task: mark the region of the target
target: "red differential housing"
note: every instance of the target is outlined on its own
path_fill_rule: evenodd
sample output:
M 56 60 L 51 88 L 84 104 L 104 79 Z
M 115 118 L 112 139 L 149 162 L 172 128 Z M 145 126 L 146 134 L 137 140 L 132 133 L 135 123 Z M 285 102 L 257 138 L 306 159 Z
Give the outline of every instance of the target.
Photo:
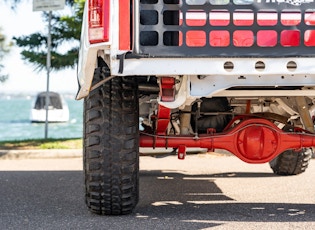
M 299 149 L 303 147 L 310 147 L 315 146 L 315 135 L 307 133 L 300 133 L 284 132 L 271 122 L 264 119 L 251 118 L 243 121 L 224 133 L 215 134 L 202 134 L 197 137 L 193 136 L 171 136 L 161 135 L 155 136 L 142 133 L 140 136 L 140 147 L 155 147 L 176 148 L 182 151 L 185 151 L 186 147 L 214 149 L 224 149 L 232 153 L 242 160 L 249 163 L 265 163 L 270 161 L 279 154 L 288 149 Z

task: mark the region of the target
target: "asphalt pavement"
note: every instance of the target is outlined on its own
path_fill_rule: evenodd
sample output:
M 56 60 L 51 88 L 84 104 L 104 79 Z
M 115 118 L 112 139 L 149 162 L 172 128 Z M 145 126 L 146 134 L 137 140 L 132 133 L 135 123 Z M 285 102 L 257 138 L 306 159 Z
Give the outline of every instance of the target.
M 124 216 L 101 216 L 90 213 L 84 205 L 84 193 L 81 150 L 75 151 L 59 151 L 52 150 L 49 157 L 41 155 L 37 151 L 26 154 L 14 152 L 7 153 L 1 152 L 0 163 L 0 229 L 107 229 L 144 229 L 148 230 L 173 229 L 209 229 L 213 230 L 222 229 L 240 230 L 265 229 L 315 229 L 315 185 L 314 181 L 315 169 L 315 160 L 312 159 L 306 172 L 297 176 L 277 176 L 273 174 L 268 164 L 248 164 L 241 161 L 234 156 L 222 154 L 204 154 L 188 155 L 185 160 L 178 160 L 175 155 L 163 158 L 147 157 L 140 157 L 140 200 L 135 210 L 132 214 Z

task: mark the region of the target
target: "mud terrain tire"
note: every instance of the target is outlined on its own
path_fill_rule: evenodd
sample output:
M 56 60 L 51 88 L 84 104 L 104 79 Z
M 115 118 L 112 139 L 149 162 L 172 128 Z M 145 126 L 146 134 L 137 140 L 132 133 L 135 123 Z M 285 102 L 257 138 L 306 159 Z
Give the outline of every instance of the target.
M 139 190 L 139 141 L 138 90 L 133 78 L 125 79 L 127 78 L 116 77 L 102 86 L 92 91 L 84 102 L 84 142 L 83 147 L 84 151 L 83 156 L 85 180 L 85 193 L 86 203 L 90 211 L 98 214 L 107 215 L 117 215 L 128 214 L 132 212 L 138 202 Z M 106 77 L 107 68 L 102 67 L 96 69 L 94 74 L 93 85 Z
M 307 168 L 312 155 L 312 149 L 308 148 L 304 148 L 298 151 L 294 150 L 288 150 L 283 152 L 270 162 L 270 166 L 275 174 L 282 175 L 296 175 L 305 172 L 306 168 Z

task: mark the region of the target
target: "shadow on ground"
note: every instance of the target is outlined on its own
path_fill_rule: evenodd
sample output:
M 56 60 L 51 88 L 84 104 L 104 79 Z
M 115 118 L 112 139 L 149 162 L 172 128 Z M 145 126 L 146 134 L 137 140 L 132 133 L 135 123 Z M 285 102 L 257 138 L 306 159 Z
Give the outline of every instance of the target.
M 17 171 L 13 172 L 1 171 L 0 176 L 0 212 L 1 218 L 0 225 L 1 229 L 51 229 L 187 229 L 200 229 L 223 225 L 229 222 L 302 222 L 315 221 L 315 204 L 261 203 L 241 203 L 225 195 L 215 182 L 216 178 L 228 177 L 232 178 L 243 177 L 255 178 L 274 176 L 273 174 L 263 173 L 250 173 L 234 172 L 221 174 L 203 175 L 188 175 L 176 172 L 146 171 L 140 171 L 140 202 L 132 215 L 110 217 L 91 214 L 85 207 L 83 195 L 84 191 L 83 182 L 83 173 L 79 171 L 42 171 L 38 172 L 28 171 Z

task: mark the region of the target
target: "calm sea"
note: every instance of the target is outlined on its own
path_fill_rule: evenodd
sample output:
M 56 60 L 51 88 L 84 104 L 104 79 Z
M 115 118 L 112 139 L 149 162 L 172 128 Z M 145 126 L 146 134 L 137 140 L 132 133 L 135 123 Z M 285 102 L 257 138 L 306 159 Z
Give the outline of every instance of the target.
M 18 140 L 38 138 L 45 138 L 45 124 L 31 123 L 29 119 L 30 119 L 30 112 L 34 98 L 35 97 L 29 96 L 2 96 L 0 99 L 0 141 L 13 140 Z M 51 124 L 48 125 L 48 138 L 81 138 L 83 133 L 82 119 L 83 105 L 83 100 L 77 101 L 74 98 L 74 96 L 63 95 L 68 105 L 70 113 L 70 117 L 69 122 L 65 123 L 61 123 Z

